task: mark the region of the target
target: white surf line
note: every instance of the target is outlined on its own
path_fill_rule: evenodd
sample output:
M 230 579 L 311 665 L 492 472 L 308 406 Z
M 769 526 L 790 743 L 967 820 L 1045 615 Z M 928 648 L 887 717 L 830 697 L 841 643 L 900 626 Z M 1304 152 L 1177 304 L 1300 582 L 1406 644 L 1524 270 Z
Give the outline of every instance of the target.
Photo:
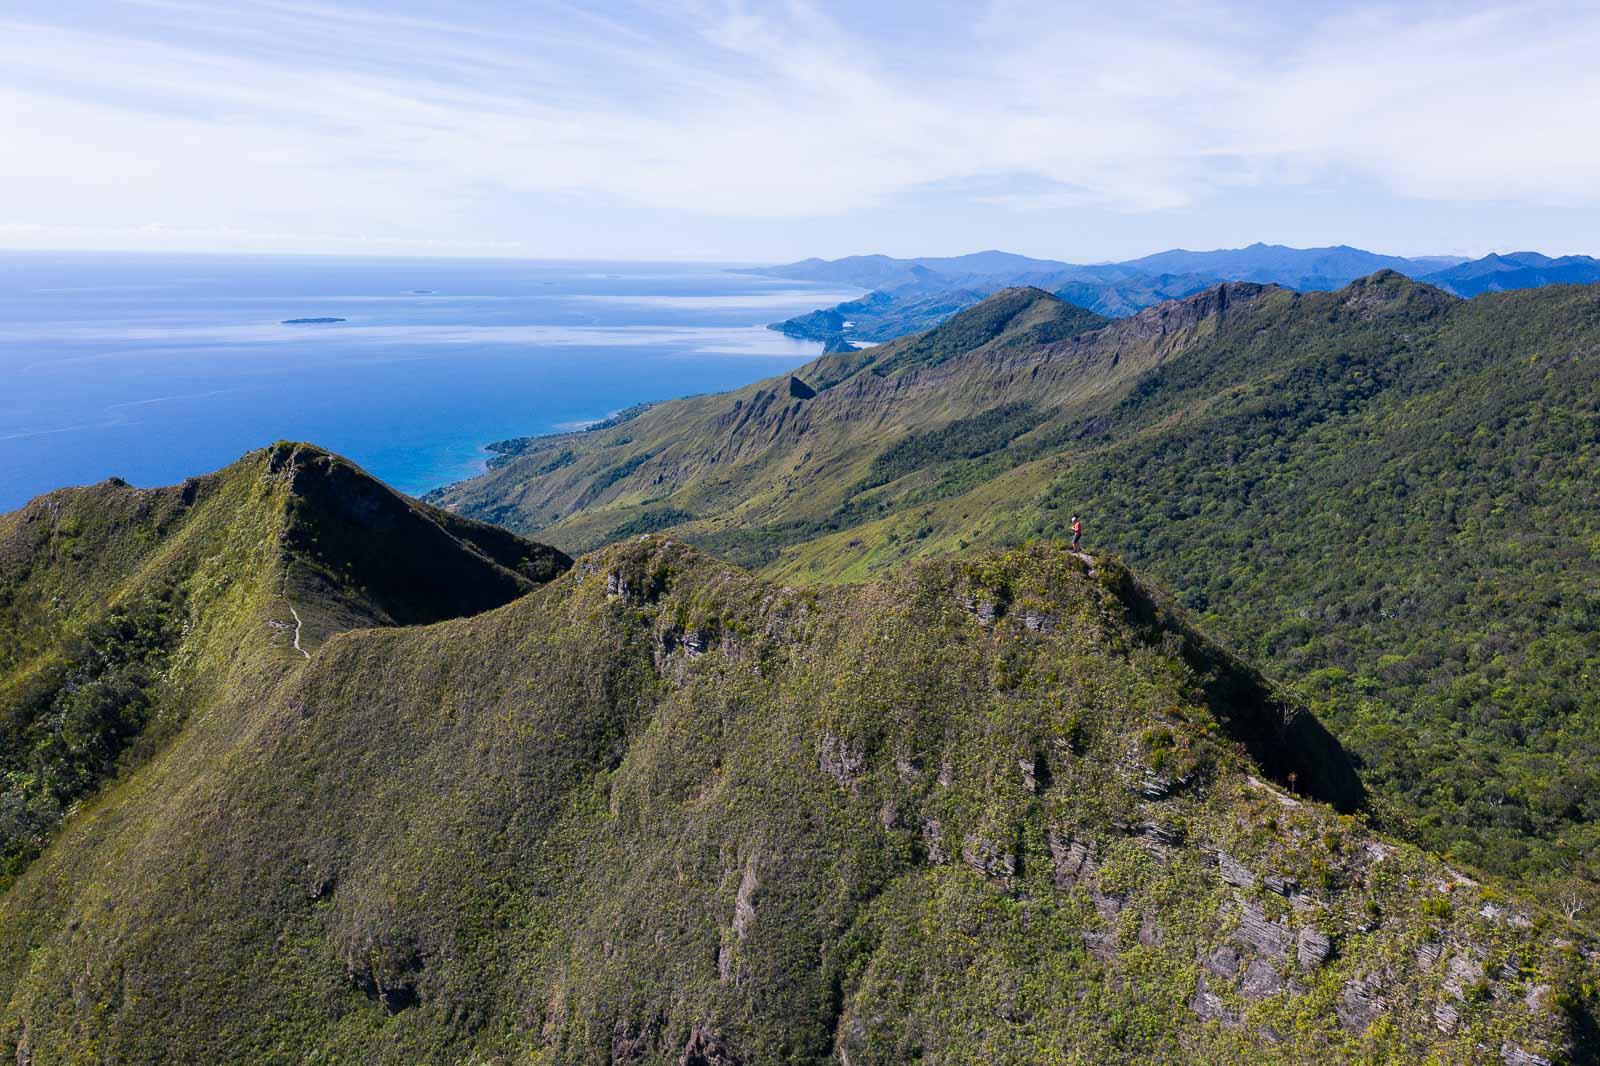
M 300 617 L 294 607 L 290 604 L 290 610 L 296 624 L 293 639 L 293 647 L 304 655 L 307 660 L 310 660 L 311 656 L 301 645 L 300 640 L 302 625 Z

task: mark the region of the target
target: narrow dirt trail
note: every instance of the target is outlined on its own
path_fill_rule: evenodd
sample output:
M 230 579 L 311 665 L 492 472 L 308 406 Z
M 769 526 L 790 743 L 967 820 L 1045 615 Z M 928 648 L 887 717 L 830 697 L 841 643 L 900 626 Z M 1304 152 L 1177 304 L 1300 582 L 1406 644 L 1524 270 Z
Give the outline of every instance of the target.
M 307 660 L 310 660 L 311 656 L 302 646 L 300 641 L 303 622 L 294 607 L 291 604 L 289 608 L 295 621 L 295 628 L 293 638 L 293 647 L 304 655 Z

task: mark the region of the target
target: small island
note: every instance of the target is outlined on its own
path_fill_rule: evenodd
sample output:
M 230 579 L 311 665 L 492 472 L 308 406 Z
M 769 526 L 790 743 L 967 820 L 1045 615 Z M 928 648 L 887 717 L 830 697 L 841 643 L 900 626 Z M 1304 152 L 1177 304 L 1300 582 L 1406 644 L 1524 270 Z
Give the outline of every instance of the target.
M 330 324 L 346 322 L 348 319 L 337 317 L 305 317 L 282 320 L 281 324 L 292 325 L 317 324 Z

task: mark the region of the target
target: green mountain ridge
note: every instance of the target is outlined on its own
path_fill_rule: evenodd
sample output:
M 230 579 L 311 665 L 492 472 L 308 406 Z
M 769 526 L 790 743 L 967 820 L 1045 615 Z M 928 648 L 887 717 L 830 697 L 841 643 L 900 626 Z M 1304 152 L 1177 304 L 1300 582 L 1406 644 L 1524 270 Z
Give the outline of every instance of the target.
M 169 578 L 186 613 L 161 683 L 172 726 L 65 822 L 0 899 L 0 1050 L 30 1066 L 62 1062 L 1043 1062 L 1592 1062 L 1599 955 L 1590 933 L 1530 898 L 1482 882 L 1368 828 L 1350 761 L 1310 712 L 1196 629 L 1184 612 L 1113 559 L 1048 545 L 905 565 L 868 584 L 789 586 L 767 581 L 664 536 L 638 536 L 576 559 L 394 495 L 343 460 L 305 445 L 283 444 L 169 491 L 107 485 L 53 494 L 2 520 L 9 629 L 32 635 L 10 678 L 112 607 Z M 1026 337 L 1056 346 L 1075 316 L 1023 292 L 959 333 L 1005 363 Z M 855 352 L 860 386 L 916 390 L 965 360 L 932 337 L 891 354 L 881 377 Z
M 534 439 L 490 475 L 436 493 L 435 501 L 581 551 L 642 531 L 666 531 L 786 581 L 860 580 L 917 559 L 1062 535 L 1074 511 L 1087 517 L 1090 542 L 1128 557 L 1309 701 L 1359 757 L 1385 824 L 1469 863 L 1600 905 L 1599 711 L 1592 679 L 1600 673 L 1600 518 L 1593 472 L 1600 467 L 1600 288 L 1556 287 L 1461 300 L 1386 270 L 1335 292 L 1309 294 L 1237 282 L 1102 325 L 1084 319 L 1073 337 L 1001 339 L 984 333 L 984 304 L 929 332 L 849 355 L 824 357 L 795 373 L 819 395 L 794 400 L 773 381 L 721 396 L 667 403 L 604 433 Z M 994 297 L 1052 307 L 1046 293 Z
M 1268 287 L 1235 284 L 1111 323 L 1034 288 L 1008 289 L 928 332 L 853 353 L 824 356 L 794 373 L 820 393 L 814 401 L 794 400 L 769 381 L 732 393 L 658 405 L 626 425 L 601 432 L 523 439 L 521 453 L 505 455 L 492 474 L 434 492 L 427 498 L 457 511 L 522 529 L 538 529 L 555 542 L 582 551 L 617 537 L 612 531 L 664 512 L 695 516 L 668 523 L 686 533 L 724 538 L 705 542 L 747 564 L 768 562 L 779 545 L 877 518 L 880 501 L 859 499 L 855 487 L 882 474 L 879 451 L 892 447 L 904 452 L 931 434 L 971 435 L 984 453 L 1000 450 L 1019 455 L 1080 410 L 1094 410 L 1141 375 L 1195 343 L 1234 308 L 1274 294 Z M 828 507 L 823 520 L 784 534 L 762 525 L 780 522 L 799 506 L 814 513 Z M 737 546 L 740 536 L 758 545 L 759 556 Z M 806 483 L 805 499 L 795 500 L 795 485 Z M 989 442 L 996 428 L 1005 438 Z
M 794 484 L 807 481 L 811 500 L 845 505 L 852 486 L 869 474 L 870 458 L 887 441 L 950 423 L 955 411 L 985 412 L 1007 405 L 1036 406 L 1047 384 L 1080 403 L 1113 388 L 1186 344 L 1192 331 L 1203 330 L 1215 301 L 1250 300 L 1268 291 L 1258 286 L 1230 286 L 1170 308 L 1111 323 L 1036 289 L 1012 288 L 928 332 L 860 351 L 823 356 L 794 373 L 819 394 L 813 401 L 793 398 L 777 378 L 735 392 L 661 404 L 610 430 L 524 439 L 521 452 L 504 454 L 492 474 L 429 494 L 428 499 L 466 514 L 518 528 L 541 528 L 554 541 L 582 550 L 615 538 L 611 531 L 665 512 L 704 515 L 708 527 L 736 536 L 768 515 L 792 509 Z M 828 463 L 807 466 L 815 439 L 827 440 Z M 1043 366 L 1019 375 L 1014 360 L 1033 362 L 1039 345 L 1046 345 Z M 951 389 L 973 377 L 973 395 L 954 394 Z M 1082 372 L 1089 364 L 1105 371 L 1099 376 Z
M 569 562 L 561 554 L 503 531 L 400 497 L 340 458 L 309 446 L 284 443 L 250 455 L 226 470 L 167 489 L 136 489 L 118 481 L 53 492 L 0 519 L 0 723 L 0 886 L 9 883 L 45 845 L 63 814 L 122 766 L 142 759 L 183 726 L 192 708 L 236 684 L 263 685 L 334 633 L 358 627 L 432 622 L 501 605 L 553 576 Z

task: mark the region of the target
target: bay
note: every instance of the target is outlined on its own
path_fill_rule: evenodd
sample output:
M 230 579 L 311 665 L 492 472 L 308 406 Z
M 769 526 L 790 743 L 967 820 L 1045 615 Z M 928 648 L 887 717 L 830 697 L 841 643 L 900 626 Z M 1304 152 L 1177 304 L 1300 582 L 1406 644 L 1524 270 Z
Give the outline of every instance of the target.
M 404 492 L 418 493 L 479 472 L 490 440 L 576 428 L 636 403 L 737 387 L 814 359 L 821 346 L 768 331 L 763 324 L 859 295 L 836 287 L 765 278 L 719 264 L 0 252 L 0 511 L 50 489 L 117 476 L 139 486 L 166 484 L 221 467 L 251 449 L 279 439 L 308 440 L 345 455 Z

